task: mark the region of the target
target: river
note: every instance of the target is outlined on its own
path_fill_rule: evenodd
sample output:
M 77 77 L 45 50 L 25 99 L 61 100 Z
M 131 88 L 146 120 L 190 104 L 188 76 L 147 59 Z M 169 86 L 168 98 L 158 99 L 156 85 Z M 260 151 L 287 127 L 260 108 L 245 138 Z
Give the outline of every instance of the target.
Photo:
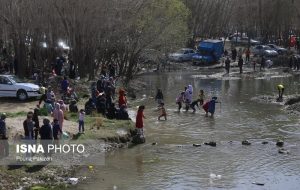
M 132 148 L 118 150 L 107 154 L 105 166 L 99 166 L 91 179 L 84 182 L 76 188 L 81 190 L 102 189 L 206 189 L 282 189 L 295 190 L 300 188 L 300 138 L 299 119 L 295 116 L 286 115 L 281 105 L 256 103 L 250 99 L 256 96 L 261 95 L 278 95 L 275 86 L 279 83 L 285 84 L 285 94 L 293 94 L 298 93 L 299 85 L 299 76 L 281 77 L 282 73 L 272 70 L 267 77 L 250 78 L 246 74 L 241 77 L 223 77 L 223 70 L 207 71 L 188 72 L 184 71 L 180 72 L 163 74 L 150 74 L 142 77 L 149 87 L 143 92 L 143 98 L 131 103 L 136 106 L 140 104 L 146 105 L 145 115 L 146 143 Z M 216 105 L 215 118 L 207 117 L 202 109 L 194 114 L 190 112 L 176 112 L 175 98 L 188 84 L 192 84 L 194 88 L 194 99 L 196 99 L 200 89 L 204 90 L 207 97 L 217 96 L 222 103 Z M 157 88 L 161 88 L 164 94 L 168 117 L 168 121 L 157 121 L 158 113 L 156 109 L 156 104 L 153 99 Z M 284 138 L 285 143 L 284 147 L 291 152 L 287 155 L 278 153 L 278 148 L 275 144 L 278 138 Z M 216 147 L 207 146 L 193 147 L 193 143 L 202 143 L 213 140 L 217 143 Z M 247 146 L 241 144 L 241 140 L 249 140 L 253 145 Z M 252 183 L 253 182 L 265 184 L 263 187 Z M 268 144 L 261 143 L 268 140 Z M 157 145 L 151 144 L 157 141 Z

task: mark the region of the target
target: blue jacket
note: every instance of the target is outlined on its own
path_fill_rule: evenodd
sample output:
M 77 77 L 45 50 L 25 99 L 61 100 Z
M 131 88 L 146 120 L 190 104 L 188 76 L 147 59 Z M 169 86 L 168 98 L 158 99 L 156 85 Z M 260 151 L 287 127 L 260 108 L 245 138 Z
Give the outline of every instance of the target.
M 209 103 L 208 112 L 213 113 L 215 112 L 215 107 L 216 101 L 215 100 L 211 100 Z

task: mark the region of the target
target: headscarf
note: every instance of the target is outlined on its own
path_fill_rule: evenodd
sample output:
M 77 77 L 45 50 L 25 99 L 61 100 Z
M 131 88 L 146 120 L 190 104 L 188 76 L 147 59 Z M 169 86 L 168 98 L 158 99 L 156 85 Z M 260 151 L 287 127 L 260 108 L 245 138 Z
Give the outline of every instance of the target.
M 58 111 L 60 109 L 60 105 L 61 104 L 57 103 L 56 102 L 55 107 Z

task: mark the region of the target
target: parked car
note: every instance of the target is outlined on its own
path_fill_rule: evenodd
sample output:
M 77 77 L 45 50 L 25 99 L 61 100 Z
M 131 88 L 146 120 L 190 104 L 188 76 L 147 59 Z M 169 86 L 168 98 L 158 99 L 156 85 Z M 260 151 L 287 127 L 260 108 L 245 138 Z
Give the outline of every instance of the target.
M 230 39 L 231 43 L 236 44 L 247 45 L 249 42 L 249 38 L 247 37 L 234 37 Z M 256 40 L 250 39 L 250 45 L 257 45 L 261 44 L 261 42 Z
M 273 50 L 274 50 L 279 54 L 283 54 L 287 53 L 287 49 L 285 48 L 283 48 L 273 44 L 267 44 L 267 46 L 268 46 Z
M 31 83 L 25 83 L 23 82 L 15 76 L 13 75 L 0 75 L 0 97 L 17 97 L 19 100 L 23 101 L 30 97 L 37 97 L 41 95 L 39 86 Z
M 273 50 L 271 47 L 264 45 L 259 45 L 254 47 L 253 46 L 252 52 L 254 56 L 259 56 L 274 57 L 278 55 L 277 51 Z
M 247 37 L 247 34 L 246 33 L 242 33 L 242 35 L 239 31 L 239 33 L 235 32 L 234 34 L 229 35 L 228 39 L 231 40 L 234 38 L 239 37 Z
M 187 48 L 183 48 L 181 49 L 177 52 L 175 53 L 169 54 L 168 59 L 171 61 L 179 62 L 190 61 L 192 60 L 193 55 L 197 54 L 196 53 L 193 49 Z

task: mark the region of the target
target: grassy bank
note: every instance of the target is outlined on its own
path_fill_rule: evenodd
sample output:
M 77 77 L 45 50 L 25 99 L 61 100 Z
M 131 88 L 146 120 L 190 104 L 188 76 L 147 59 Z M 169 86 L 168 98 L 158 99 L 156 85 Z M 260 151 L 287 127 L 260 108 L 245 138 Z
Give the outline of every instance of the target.
M 131 132 L 129 131 L 134 129 L 134 123 L 130 120 L 110 120 L 103 117 L 99 114 L 92 114 L 91 116 L 87 116 L 85 119 L 85 134 L 81 135 L 75 135 L 74 139 L 96 139 L 108 141 L 115 141 L 112 139 L 116 138 L 121 137 Z M 76 113 L 69 113 L 66 115 L 67 119 L 72 121 L 77 122 L 78 118 L 78 114 Z
M 71 167 L 57 166 L 50 166 L 44 165 L 40 166 L 36 165 L 24 165 L 20 166 L 0 166 L 0 189 L 17 189 L 23 186 L 23 189 L 36 190 L 59 189 L 65 189 L 70 186 L 67 182 L 70 177 L 80 177 L 75 174 L 77 170 L 85 166 L 75 166 Z M 64 131 L 68 132 L 71 138 L 77 140 L 95 139 L 104 140 L 108 143 L 127 143 L 130 139 L 130 131 L 134 128 L 134 124 L 132 121 L 116 120 L 109 120 L 98 114 L 94 114 L 85 118 L 85 134 L 77 134 L 78 121 L 78 113 L 67 113 L 66 116 L 67 121 L 65 122 Z M 27 112 L 19 112 L 13 113 L 7 113 L 9 120 L 7 120 L 7 125 L 10 126 L 10 133 L 16 133 L 22 131 L 22 126 L 20 122 L 23 121 L 26 116 Z M 41 121 L 45 116 L 40 116 Z M 11 127 L 16 125 L 20 124 L 18 127 Z M 11 122 L 19 120 L 14 124 Z

